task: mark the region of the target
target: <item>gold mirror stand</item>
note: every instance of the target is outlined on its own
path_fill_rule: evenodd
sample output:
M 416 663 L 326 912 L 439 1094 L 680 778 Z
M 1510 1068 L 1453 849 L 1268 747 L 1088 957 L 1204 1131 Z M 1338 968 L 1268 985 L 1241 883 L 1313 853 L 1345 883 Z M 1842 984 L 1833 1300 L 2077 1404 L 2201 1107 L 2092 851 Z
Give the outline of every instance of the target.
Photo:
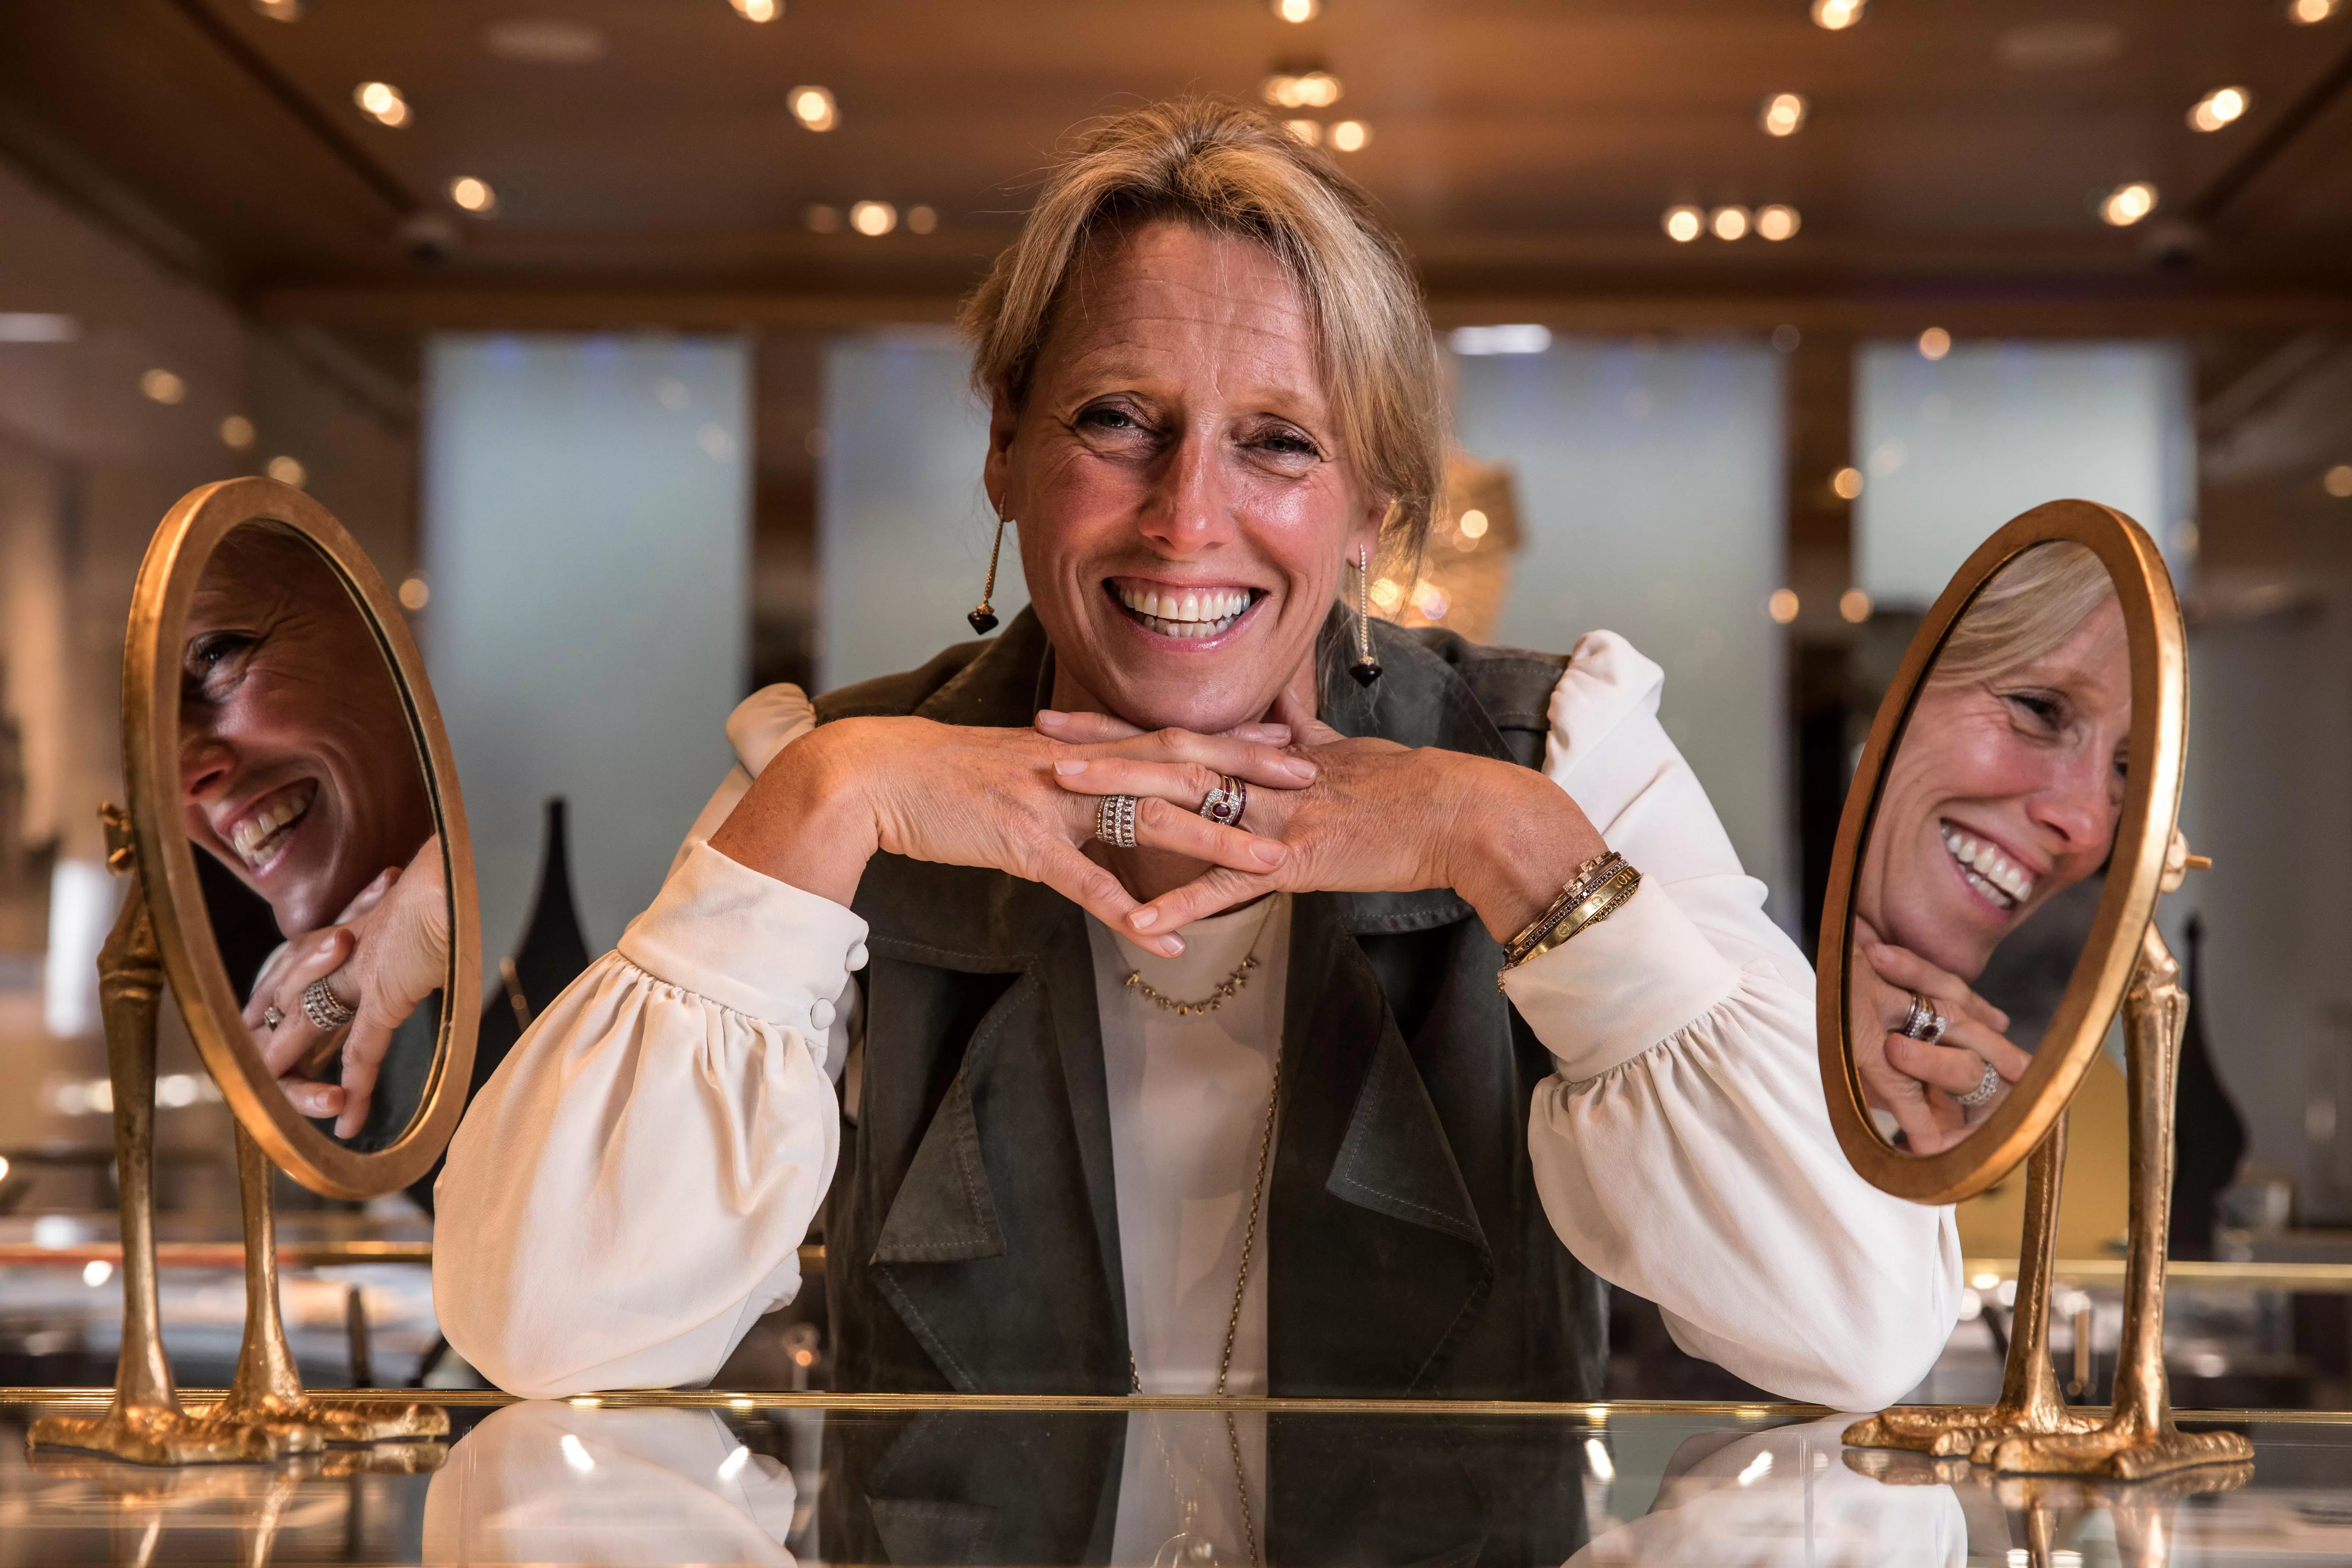
M 235 1382 L 220 1405 L 193 1415 L 181 1407 L 161 1332 L 153 1194 L 157 1016 L 166 979 L 127 815 L 110 805 L 102 808 L 111 871 L 131 878 L 126 898 L 98 963 L 112 1094 L 124 1300 L 121 1344 L 114 1399 L 103 1417 L 50 1416 L 35 1421 L 28 1436 L 33 1447 L 87 1450 L 147 1465 L 268 1461 L 320 1449 L 324 1445 L 446 1436 L 447 1413 L 427 1405 L 384 1405 L 306 1398 L 283 1329 L 277 1279 L 274 1213 L 268 1158 L 239 1122 L 236 1133 L 246 1253 L 247 1321 Z
M 1958 1458 L 1925 1458 L 1907 1454 L 1854 1450 L 1845 1454 L 1847 1468 L 1894 1486 L 1942 1486 L 1980 1492 L 2010 1516 L 2012 1542 L 2022 1537 L 2023 1546 L 2011 1548 L 2006 1559 L 2025 1568 L 2056 1568 L 2062 1554 L 2079 1560 L 2083 1553 L 2060 1546 L 2065 1517 L 2106 1512 L 2113 1533 L 2113 1561 L 2121 1568 L 2167 1568 L 2173 1561 L 2178 1506 L 2183 1500 L 2236 1490 L 2252 1481 L 2252 1464 L 2217 1464 L 2140 1483 L 2104 1483 L 2073 1476 L 1993 1476 L 1970 1472 L 1969 1460 Z
M 2137 1479 L 2195 1467 L 2251 1462 L 2252 1445 L 2236 1433 L 2183 1433 L 2173 1425 L 2163 1354 L 2165 1268 L 2174 1159 L 2174 1112 L 2180 1045 L 2189 1004 L 2178 964 L 2150 918 L 2123 1003 L 2129 1103 L 2128 1251 L 2124 1310 L 2111 1413 L 2102 1421 L 2063 1404 L 2048 1352 L 2048 1309 L 2063 1145 L 2063 1120 L 2030 1158 L 2018 1297 L 2001 1401 L 1992 1407 L 1895 1409 L 1856 1425 L 1843 1435 L 1848 1444 L 1969 1456 L 2002 1472 Z M 2160 891 L 2174 891 L 2189 870 L 2208 866 L 2175 830 L 2168 844 Z

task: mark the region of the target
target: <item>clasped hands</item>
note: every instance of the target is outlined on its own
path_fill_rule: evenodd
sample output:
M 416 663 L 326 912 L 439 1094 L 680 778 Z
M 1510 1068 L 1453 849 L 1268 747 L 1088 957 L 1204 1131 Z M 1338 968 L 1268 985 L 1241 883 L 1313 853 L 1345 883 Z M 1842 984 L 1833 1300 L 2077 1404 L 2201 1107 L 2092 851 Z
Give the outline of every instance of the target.
M 751 868 L 846 905 L 872 853 L 881 850 L 927 861 L 997 868 L 1054 888 L 1147 951 L 1181 952 L 1181 927 L 1271 891 L 1455 889 L 1504 937 L 1533 917 L 1601 838 L 1567 795 L 1542 773 L 1501 761 L 1339 734 L 1286 695 L 1267 721 L 1213 735 L 1170 728 L 1148 732 L 1104 714 L 1040 712 L 1031 730 L 987 729 L 897 718 L 847 719 L 823 726 L 781 752 L 709 842 L 714 849 Z M 1094 838 L 1098 798 L 1117 795 L 1138 798 L 1135 851 L 1116 851 Z M 1251 792 L 1242 826 L 1225 826 L 1201 816 L 1200 805 L 1224 774 L 1243 780 Z
M 1968 983 L 1901 946 L 1886 942 L 1868 922 L 1856 916 L 1848 983 L 1849 1031 L 1866 1103 L 1892 1114 L 1914 1153 L 1934 1154 L 1950 1147 L 1992 1113 L 2032 1064 L 2032 1058 L 2006 1038 L 2010 1016 L 1976 994 Z M 1941 1041 L 1932 1045 L 1901 1033 L 1914 993 L 1927 999 L 1948 1021 Z M 1958 1097 L 1978 1089 L 1989 1062 L 2001 1080 L 1991 1098 L 1976 1107 L 1962 1106 Z

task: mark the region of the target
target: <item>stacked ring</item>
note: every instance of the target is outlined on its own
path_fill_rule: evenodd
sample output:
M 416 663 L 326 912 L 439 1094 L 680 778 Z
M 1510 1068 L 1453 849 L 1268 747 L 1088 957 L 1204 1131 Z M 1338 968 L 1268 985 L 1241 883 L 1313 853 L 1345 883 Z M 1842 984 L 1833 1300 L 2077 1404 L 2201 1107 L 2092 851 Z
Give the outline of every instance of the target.
M 274 1031 L 284 1022 L 285 1015 L 276 1005 L 270 1004 L 264 1008 L 264 1023 L 268 1029 Z
M 1114 795 L 1098 797 L 1096 817 L 1095 837 L 1121 849 L 1137 847 L 1136 824 L 1139 802 L 1137 797 L 1131 795 Z
M 1201 816 L 1219 825 L 1234 827 L 1240 826 L 1247 801 L 1246 784 L 1232 775 L 1223 775 L 1218 786 L 1208 792 L 1199 811 Z
M 1929 1045 L 1939 1043 L 1948 1027 L 1948 1019 L 1937 1010 L 1933 1003 L 1924 994 L 1913 993 L 1909 1011 L 1898 1032 L 1909 1037 Z
M 2003 1080 L 1997 1068 L 1988 1060 L 1984 1066 L 1983 1074 L 1977 1087 L 1967 1093 L 1955 1096 L 1957 1103 L 1969 1109 L 1979 1107 L 1990 1100 L 2001 1088 Z
M 301 1005 L 304 1015 L 315 1027 L 330 1031 L 342 1027 L 356 1016 L 356 1011 L 334 994 L 323 976 L 311 982 L 302 994 Z

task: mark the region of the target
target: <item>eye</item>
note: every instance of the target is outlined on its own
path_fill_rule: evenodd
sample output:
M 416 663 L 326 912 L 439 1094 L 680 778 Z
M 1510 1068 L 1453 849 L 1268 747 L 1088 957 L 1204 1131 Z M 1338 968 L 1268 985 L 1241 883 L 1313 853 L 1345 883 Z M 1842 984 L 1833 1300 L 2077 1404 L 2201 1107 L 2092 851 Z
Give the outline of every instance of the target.
M 1096 404 L 1081 409 L 1072 423 L 1080 430 L 1114 435 L 1141 432 L 1146 427 L 1131 410 L 1116 404 Z
M 2054 732 L 2061 728 L 2065 717 L 2065 705 L 2062 700 L 2049 693 L 2038 692 L 2003 693 L 2003 699 L 2014 715 L 2029 727 L 2045 733 Z
M 255 634 L 238 631 L 220 631 L 202 635 L 189 643 L 184 653 L 184 695 L 193 699 L 217 700 L 234 687 L 260 640 Z

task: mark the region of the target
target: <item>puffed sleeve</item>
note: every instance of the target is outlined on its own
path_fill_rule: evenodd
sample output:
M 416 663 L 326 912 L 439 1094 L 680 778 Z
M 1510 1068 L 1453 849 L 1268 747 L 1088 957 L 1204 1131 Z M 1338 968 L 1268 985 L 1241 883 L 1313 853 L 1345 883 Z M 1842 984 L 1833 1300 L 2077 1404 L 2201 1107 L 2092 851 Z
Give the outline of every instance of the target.
M 1547 767 L 1618 852 L 1644 874 L 1643 889 L 1613 916 L 1506 976 L 1507 994 L 1554 1058 L 1559 1072 L 1538 1088 L 1530 1121 L 1530 1160 L 1548 1215 L 1567 1247 L 1602 1278 L 1655 1301 L 1678 1344 L 1776 1394 L 1851 1410 L 1883 1406 L 1916 1385 L 1941 1351 L 1958 1317 L 1960 1260 L 1952 1212 L 1882 1194 L 1850 1168 L 1830 1126 L 1817 1065 L 1812 971 L 1764 911 L 1765 887 L 1746 875 L 1696 778 L 1656 719 L 1664 672 L 1613 633 L 1583 637 L 1553 698 Z
M 467 1111 L 436 1185 L 436 1312 L 451 1345 L 499 1388 L 531 1396 L 708 1382 L 761 1314 L 792 1300 L 800 1287 L 797 1250 L 832 1178 L 840 1134 L 829 1068 L 837 1071 L 854 972 L 865 965 L 866 924 L 845 907 L 743 868 L 691 836 L 652 907 L 533 1023 Z

